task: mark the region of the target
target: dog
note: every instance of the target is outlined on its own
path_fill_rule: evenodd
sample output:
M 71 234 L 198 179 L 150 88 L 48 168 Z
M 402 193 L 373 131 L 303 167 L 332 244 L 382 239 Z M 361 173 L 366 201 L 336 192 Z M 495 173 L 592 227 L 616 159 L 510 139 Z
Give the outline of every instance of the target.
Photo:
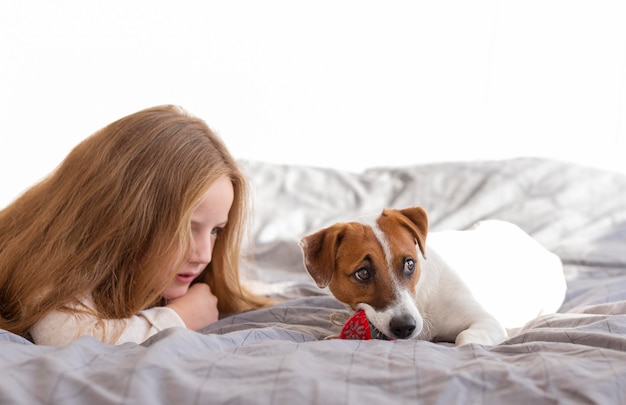
M 499 344 L 529 321 L 541 315 L 556 312 L 562 304 L 567 289 L 561 260 L 517 226 L 509 222 L 498 220 L 481 221 L 468 230 L 428 232 L 428 215 L 421 206 L 402 209 L 384 209 L 381 214 L 365 217 L 351 222 L 337 223 L 301 238 L 300 245 L 306 270 L 320 288 L 328 288 L 335 297 L 355 311 L 362 309 L 373 327 L 391 339 L 418 339 L 462 345 L 472 343 L 487 345 Z

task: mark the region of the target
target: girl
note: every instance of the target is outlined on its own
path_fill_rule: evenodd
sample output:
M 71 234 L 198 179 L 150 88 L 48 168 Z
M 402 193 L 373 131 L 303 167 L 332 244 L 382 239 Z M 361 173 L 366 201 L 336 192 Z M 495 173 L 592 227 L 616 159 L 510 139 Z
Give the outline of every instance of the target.
M 241 284 L 238 272 L 240 249 L 247 210 L 247 183 L 235 161 L 219 138 L 201 121 L 172 106 L 162 106 L 144 110 L 123 118 L 107 126 L 80 143 L 51 175 L 33 187 L 0 212 L 0 328 L 28 337 L 38 344 L 63 345 L 83 335 L 91 335 L 107 343 L 141 342 L 163 329 L 175 326 L 198 330 L 217 320 L 218 316 L 266 306 L 269 301 L 250 292 Z

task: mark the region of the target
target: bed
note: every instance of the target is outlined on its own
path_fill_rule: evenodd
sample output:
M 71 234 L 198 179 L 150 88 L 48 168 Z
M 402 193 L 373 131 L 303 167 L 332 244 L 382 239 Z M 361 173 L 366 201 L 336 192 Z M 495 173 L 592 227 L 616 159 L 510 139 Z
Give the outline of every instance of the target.
M 86 336 L 64 347 L 39 346 L 8 332 L 0 330 L 0 403 L 179 403 L 305 404 L 322 403 L 480 403 L 515 404 L 573 403 L 626 404 L 626 175 L 546 159 L 521 158 L 505 160 L 437 163 L 398 167 L 375 167 L 356 173 L 323 168 L 241 161 L 251 180 L 254 209 L 245 245 L 245 273 L 255 288 L 278 299 L 276 306 L 225 317 L 200 333 L 176 328 L 163 331 L 142 344 L 106 345 Z M 559 312 L 533 320 L 516 335 L 497 346 L 466 345 L 459 348 L 449 344 L 418 341 L 347 340 L 325 339 L 341 329 L 330 317 L 348 315 L 347 309 L 325 290 L 317 288 L 304 269 L 298 241 L 302 235 L 333 223 L 380 211 L 384 207 L 401 208 L 421 204 L 429 213 L 431 230 L 464 229 L 484 218 L 497 218 L 514 222 L 563 259 L 568 287 L 566 299 Z

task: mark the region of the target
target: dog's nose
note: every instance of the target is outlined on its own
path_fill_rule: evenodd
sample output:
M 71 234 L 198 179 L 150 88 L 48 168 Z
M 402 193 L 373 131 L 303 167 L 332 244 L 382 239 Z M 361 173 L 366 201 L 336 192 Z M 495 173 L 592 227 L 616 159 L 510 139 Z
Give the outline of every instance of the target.
M 408 315 L 404 315 L 392 318 L 389 325 L 391 331 L 396 338 L 403 339 L 407 338 L 412 335 L 416 328 L 416 323 L 414 318 Z

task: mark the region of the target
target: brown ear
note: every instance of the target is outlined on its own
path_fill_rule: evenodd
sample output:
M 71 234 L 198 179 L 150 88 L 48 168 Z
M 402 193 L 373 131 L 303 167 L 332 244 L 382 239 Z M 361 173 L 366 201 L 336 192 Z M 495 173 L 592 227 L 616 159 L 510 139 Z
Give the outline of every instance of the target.
M 425 247 L 428 230 L 428 219 L 426 211 L 421 207 L 416 206 L 400 210 L 398 211 L 409 220 L 405 224 L 414 235 L 421 252 L 425 258 Z
M 304 265 L 307 271 L 321 289 L 329 285 L 335 270 L 335 262 L 337 247 L 343 237 L 344 231 L 344 227 L 339 224 L 334 225 L 303 237 L 299 243 L 303 253 Z

